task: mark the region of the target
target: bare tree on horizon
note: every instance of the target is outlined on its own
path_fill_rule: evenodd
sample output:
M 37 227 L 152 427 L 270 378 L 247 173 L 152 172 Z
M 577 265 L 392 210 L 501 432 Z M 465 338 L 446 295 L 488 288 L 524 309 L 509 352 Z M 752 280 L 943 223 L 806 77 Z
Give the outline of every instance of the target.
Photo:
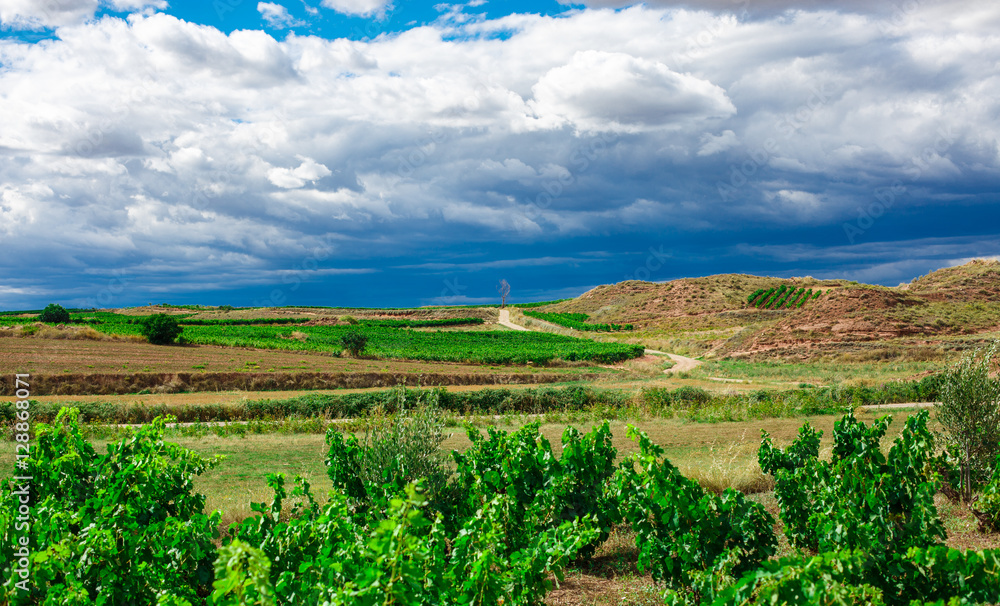
M 504 279 L 499 282 L 498 291 L 501 296 L 501 309 L 505 308 L 507 298 L 509 294 L 510 290 L 510 286 L 508 282 Z

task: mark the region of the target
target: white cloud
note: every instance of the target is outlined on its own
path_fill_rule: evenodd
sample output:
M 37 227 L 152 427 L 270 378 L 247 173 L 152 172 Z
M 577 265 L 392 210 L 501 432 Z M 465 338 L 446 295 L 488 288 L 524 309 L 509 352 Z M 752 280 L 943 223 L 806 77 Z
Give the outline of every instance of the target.
M 278 168 L 273 168 L 267 172 L 268 179 L 275 185 L 282 188 L 289 189 L 301 188 L 308 182 L 312 182 L 332 174 L 330 170 L 325 166 L 309 158 L 301 158 L 302 162 L 296 169 Z
M 59 2 L 40 2 L 36 0 L 1 0 L 0 5 L 0 23 L 4 28 L 32 30 L 78 24 L 94 16 L 99 4 L 99 0 L 63 0 Z
M 140 11 L 146 9 L 165 9 L 168 5 L 167 0 L 60 0 L 56 1 L 24 0 L 0 0 L 0 27 L 15 30 L 33 30 L 78 25 L 94 17 L 95 13 L 102 4 L 114 10 L 124 12 Z
M 718 135 L 714 135 L 707 133 L 702 136 L 701 142 L 702 144 L 697 153 L 698 156 L 707 156 L 731 149 L 739 144 L 738 139 L 734 131 L 726 129 Z
M 58 39 L 35 45 L 0 39 L 0 227 L 6 247 L 0 267 L 137 267 L 146 262 L 227 274 L 227 259 L 259 266 L 300 261 L 322 237 L 337 236 L 339 249 L 360 257 L 384 255 L 388 241 L 410 256 L 418 248 L 476 241 L 535 242 L 564 235 L 634 233 L 638 230 L 830 223 L 836 232 L 877 189 L 899 180 L 906 186 L 895 205 L 936 207 L 956 203 L 954 191 L 975 201 L 999 179 L 1000 45 L 988 25 L 1000 18 L 1000 8 L 979 7 L 975 21 L 928 4 L 885 35 L 875 18 L 832 12 L 795 12 L 778 19 L 739 20 L 710 13 L 635 7 L 619 11 L 582 10 L 560 17 L 517 15 L 459 25 L 430 25 L 363 42 L 290 35 L 282 42 L 261 31 L 223 32 L 160 14 L 110 18 L 60 30 Z M 32 3 L 0 0 L 0 20 L 30 19 Z M 78 24 L 96 4 L 80 2 L 57 20 Z M 736 170 L 733 199 L 721 199 L 716 183 L 730 184 Z M 704 30 L 712 34 L 690 54 L 688 38 Z M 353 8 L 377 11 L 379 2 Z
M 163 10 L 167 8 L 168 4 L 167 0 L 103 0 L 115 10 L 120 11 L 136 11 L 148 8 L 153 8 Z
M 306 24 L 306 22 L 295 18 L 291 15 L 286 7 L 278 4 L 267 2 L 259 2 L 257 6 L 257 10 L 270 27 L 276 29 L 282 29 L 301 26 Z
M 589 50 L 576 53 L 568 64 L 549 70 L 533 88 L 534 96 L 533 106 L 541 123 L 547 125 L 566 123 L 580 130 L 593 131 L 610 130 L 632 132 L 661 128 L 678 128 L 699 120 L 728 117 L 737 111 L 722 88 L 704 79 L 674 72 L 658 61 L 639 58 L 623 53 Z
M 392 6 L 392 0 L 322 0 L 321 6 L 332 9 L 340 13 L 351 15 L 363 16 L 384 15 Z

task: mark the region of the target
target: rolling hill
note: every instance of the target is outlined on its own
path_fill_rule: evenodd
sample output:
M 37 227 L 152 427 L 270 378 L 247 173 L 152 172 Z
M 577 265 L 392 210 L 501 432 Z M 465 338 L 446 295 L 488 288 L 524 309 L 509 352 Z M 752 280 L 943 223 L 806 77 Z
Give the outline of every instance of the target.
M 835 358 L 857 361 L 898 358 L 931 359 L 949 356 L 949 351 L 963 350 L 1000 335 L 1000 261 L 978 259 L 959 266 L 941 269 L 894 288 L 842 280 L 818 280 L 810 277 L 784 279 L 735 274 L 680 279 L 662 283 L 631 281 L 596 287 L 577 298 L 545 307 L 543 311 L 587 313 L 591 322 L 634 323 L 637 331 L 614 338 L 657 344 L 683 353 L 719 357 Z M 757 290 L 783 286 L 824 291 L 822 296 L 794 309 L 761 310 L 747 303 L 747 297 Z

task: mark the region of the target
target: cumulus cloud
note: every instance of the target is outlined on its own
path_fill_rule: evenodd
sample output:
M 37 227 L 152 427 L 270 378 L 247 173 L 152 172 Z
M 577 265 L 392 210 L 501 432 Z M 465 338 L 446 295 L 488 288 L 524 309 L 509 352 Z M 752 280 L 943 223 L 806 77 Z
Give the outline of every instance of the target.
M 545 125 L 567 123 L 578 129 L 590 131 L 615 130 L 632 132 L 661 128 L 678 128 L 698 120 L 726 118 L 737 111 L 722 88 L 708 81 L 690 75 L 673 72 L 664 63 L 635 57 L 624 53 L 589 50 L 576 53 L 568 64 L 549 70 L 533 88 L 534 96 L 533 106 L 541 123 Z
M 340 13 L 351 15 L 363 16 L 384 15 L 392 6 L 391 0 L 322 0 L 321 5 L 326 8 L 332 9 Z
M 772 16 L 788 11 L 802 10 L 806 11 L 821 10 L 831 10 L 870 13 L 897 13 L 904 15 L 916 11 L 917 3 L 882 3 L 865 0 L 648 0 L 644 3 L 652 7 L 689 9 L 736 13 L 745 15 Z M 629 0 L 585 0 L 581 3 L 589 7 L 604 8 L 622 8 L 634 4 Z M 920 4 L 950 4 L 969 5 L 978 3 L 980 0 L 954 2 L 950 0 L 923 0 Z M 558 0 L 569 5 L 569 0 Z
M 312 182 L 332 174 L 330 170 L 325 166 L 310 158 L 301 158 L 302 162 L 296 169 L 278 168 L 273 168 L 267 172 L 268 179 L 275 185 L 282 188 L 289 189 L 301 188 L 308 182 Z
M 295 18 L 291 15 L 286 7 L 278 4 L 266 2 L 258 2 L 257 9 L 262 18 L 271 28 L 278 29 L 283 29 L 305 25 L 306 22 Z
M 717 135 L 706 133 L 701 140 L 701 146 L 697 153 L 698 156 L 706 156 L 715 154 L 736 147 L 739 143 L 738 139 L 734 131 L 728 129 Z
M 60 2 L 39 2 L 35 0 L 4 0 L 0 5 L 0 26 L 11 29 L 35 30 L 77 24 L 93 17 L 99 5 L 99 0 L 67 0 Z
M 989 25 L 1000 19 L 1000 9 L 978 4 L 974 17 L 929 3 L 888 31 L 880 17 L 832 11 L 799 11 L 776 18 L 745 20 L 704 11 L 634 7 L 619 11 L 588 9 L 556 17 L 522 15 L 419 27 L 365 42 L 290 35 L 282 42 L 262 31 L 223 32 L 160 13 L 94 21 L 60 30 L 58 38 L 38 45 L 0 39 L 0 232 L 6 245 L 0 267 L 6 271 L 28 262 L 64 279 L 90 267 L 121 268 L 159 288 L 187 270 L 227 280 L 239 266 L 241 284 L 273 280 L 278 269 L 348 258 L 367 268 L 369 259 L 394 255 L 415 260 L 436 250 L 464 250 L 471 239 L 488 246 L 563 245 L 564 238 L 605 237 L 631 241 L 646 233 L 661 241 L 712 228 L 725 240 L 747 232 L 806 226 L 846 245 L 843 224 L 864 224 L 858 243 L 877 242 L 896 221 L 948 216 L 959 205 L 991 225 L 990 194 L 1000 176 L 998 107 L 1000 47 Z M 42 23 L 30 3 L 0 2 L 0 20 Z M 96 6 L 81 1 L 45 23 L 79 24 Z M 383 3 L 352 3 L 355 11 L 378 11 Z M 38 284 L 4 283 L 5 292 L 37 288 Z M 982 254 L 966 247 L 947 258 Z M 882 213 L 871 225 L 858 213 Z
M 19 0 L 1 0 L 0 5 L 0 28 L 16 30 L 39 30 L 80 24 L 94 17 L 95 13 L 102 4 L 107 7 L 117 11 L 126 12 L 139 11 L 150 8 L 165 9 L 168 5 L 167 0 L 61 0 L 57 1 Z

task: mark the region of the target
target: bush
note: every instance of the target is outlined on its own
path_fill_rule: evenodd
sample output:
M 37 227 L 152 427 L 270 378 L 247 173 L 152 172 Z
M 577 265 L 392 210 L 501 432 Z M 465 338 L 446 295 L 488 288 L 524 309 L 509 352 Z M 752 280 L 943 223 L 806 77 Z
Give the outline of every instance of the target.
M 108 604 L 165 604 L 199 603 L 199 595 L 205 595 L 211 585 L 219 513 L 204 514 L 205 497 L 194 491 L 194 478 L 215 466 L 220 461 L 163 441 L 166 419 L 159 418 L 109 446 L 102 456 L 81 435 L 76 409 L 62 408 L 53 425 L 39 424 L 24 475 L 32 476 L 30 527 L 25 531 L 15 516 L 20 498 L 10 490 L 18 484 L 4 482 L 0 498 L 0 580 L 0 604 L 93 604 L 95 599 Z M 27 537 L 32 545 L 28 596 L 16 588 L 14 536 Z
M 60 305 L 54 304 L 49 304 L 41 313 L 38 318 L 39 321 L 47 323 L 62 323 L 64 324 L 70 322 L 70 315 L 68 311 Z
M 341 343 L 344 348 L 350 352 L 352 356 L 359 357 L 364 351 L 368 340 L 367 336 L 359 332 L 355 332 L 351 331 L 341 336 Z
M 606 495 L 606 485 L 613 474 L 616 451 L 612 444 L 612 435 L 608 421 L 585 435 L 569 426 L 562 435 L 562 456 L 557 459 L 548 440 L 539 433 L 540 423 L 535 421 L 510 434 L 490 426 L 487 437 L 471 427 L 466 428 L 471 447 L 463 453 L 452 452 L 456 465 L 457 489 L 463 500 L 459 505 L 460 517 L 472 517 L 500 495 L 509 495 L 514 506 L 507 509 L 498 519 L 508 539 L 505 550 L 511 553 L 530 544 L 534 536 L 579 518 L 593 519 L 599 532 L 583 549 L 583 554 L 588 557 L 608 535 L 612 526 L 618 519 L 616 508 Z
M 944 426 L 946 439 L 952 448 L 957 451 L 960 471 L 960 491 L 964 500 L 970 501 L 974 487 L 983 483 L 992 473 L 1000 446 L 1000 381 L 989 376 L 992 362 L 1000 342 L 996 342 L 985 351 L 973 352 L 943 374 L 940 390 L 941 404 L 937 406 L 937 420 Z
M 992 478 L 983 491 L 973 510 L 979 521 L 980 530 L 986 532 L 1000 532 L 1000 455 L 998 455 Z
M 433 500 L 445 499 L 444 493 L 450 472 L 447 465 L 448 456 L 439 447 L 446 438 L 435 392 L 431 392 L 426 401 L 417 401 L 417 407 L 406 410 L 404 401 L 397 403 L 397 412 L 385 421 L 369 430 L 361 439 L 332 428 L 327 433 L 326 439 L 329 449 L 326 461 L 328 475 L 334 486 L 345 493 L 359 512 L 386 509 L 390 495 L 402 493 L 408 484 L 422 479 L 429 497 Z M 405 398 L 405 391 L 400 390 L 400 399 Z
M 751 571 L 775 553 L 778 542 L 773 530 L 774 520 L 761 504 L 749 500 L 741 493 L 728 488 L 720 495 L 706 493 L 697 482 L 685 477 L 668 460 L 662 459 L 663 449 L 652 443 L 646 434 L 629 425 L 627 436 L 637 443 L 639 452 L 632 454 L 621 463 L 612 480 L 611 499 L 618 504 L 621 514 L 636 534 L 636 545 L 639 549 L 638 564 L 640 570 L 649 570 L 654 580 L 665 583 L 669 588 L 695 594 L 691 603 L 698 603 L 700 597 L 708 597 L 702 582 L 715 569 L 728 567 L 727 576 L 739 577 Z
M 784 450 L 774 448 L 766 431 L 758 454 L 761 470 L 776 477 L 775 491 L 787 535 L 793 546 L 820 552 L 859 548 L 868 551 L 872 567 L 879 567 L 886 576 L 892 574 L 889 560 L 896 555 L 905 555 L 910 547 L 931 547 L 947 537 L 933 500 L 939 486 L 934 471 L 934 439 L 927 427 L 929 415 L 926 410 L 907 418 L 905 427 L 886 457 L 879 447 L 891 420 L 885 416 L 868 427 L 850 414 L 835 423 L 832 461 L 818 459 L 821 432 L 816 432 L 807 425 L 800 430 L 799 438 Z
M 150 343 L 160 345 L 171 344 L 179 337 L 183 330 L 172 316 L 165 314 L 157 314 L 144 319 L 141 323 L 141 334 L 146 337 Z

